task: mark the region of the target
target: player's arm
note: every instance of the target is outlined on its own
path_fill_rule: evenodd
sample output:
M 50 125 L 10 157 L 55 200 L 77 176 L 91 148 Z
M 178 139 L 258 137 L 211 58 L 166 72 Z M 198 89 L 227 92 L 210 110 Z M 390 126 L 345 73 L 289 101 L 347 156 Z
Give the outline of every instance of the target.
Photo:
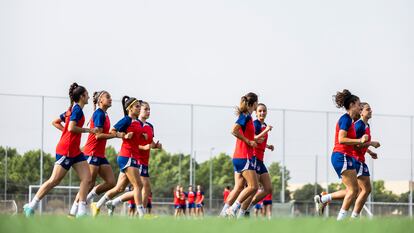
M 340 129 L 338 136 L 338 141 L 340 144 L 351 145 L 360 145 L 368 141 L 368 135 L 364 135 L 359 139 L 352 139 L 347 137 L 347 133 L 349 133 L 345 130 Z
M 56 118 L 56 119 L 52 121 L 52 125 L 56 128 L 61 131 L 63 131 L 64 127 L 62 124 L 64 122 L 60 119 L 62 118 Z
M 368 155 L 369 153 L 370 155 L 373 159 L 377 159 L 378 157 L 377 153 L 374 152 L 368 149 L 367 151 Z
M 272 130 L 273 127 L 269 125 L 267 126 L 266 126 L 265 130 L 264 130 L 260 133 L 257 135 L 255 135 L 255 140 L 257 140 L 264 137 L 266 133 L 267 133 Z
M 234 125 L 231 132 L 233 136 L 234 136 L 240 140 L 244 142 L 250 146 L 252 147 L 256 147 L 257 145 L 258 144 L 254 141 L 251 141 L 245 137 L 245 136 L 241 134 L 239 130 L 241 129 L 241 126 L 238 124 L 234 124 Z

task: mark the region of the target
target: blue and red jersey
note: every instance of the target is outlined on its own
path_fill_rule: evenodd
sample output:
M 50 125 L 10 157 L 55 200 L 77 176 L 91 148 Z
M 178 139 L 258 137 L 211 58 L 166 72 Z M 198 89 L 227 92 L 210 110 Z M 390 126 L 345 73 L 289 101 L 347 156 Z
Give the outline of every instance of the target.
M 188 192 L 187 195 L 188 204 L 193 204 L 195 201 L 195 194 L 192 190 L 191 192 Z
M 252 118 L 250 114 L 247 114 L 241 113 L 238 118 L 237 122 L 235 123 L 241 126 L 241 127 L 239 131 L 240 133 L 241 134 L 249 140 L 253 142 L 255 134 L 255 129 Z M 253 152 L 253 147 L 250 146 L 241 140 L 237 138 L 236 143 L 235 152 L 234 150 L 233 158 L 242 159 L 251 159 L 253 156 L 254 150 Z
M 96 139 L 96 135 L 89 133 L 88 138 L 83 150 L 84 154 L 90 156 L 94 156 L 98 157 L 105 158 L 105 151 L 107 139 Z M 102 109 L 98 108 L 93 114 L 93 115 L 90 122 L 90 127 L 91 129 L 95 128 L 99 128 L 103 129 L 102 133 L 107 134 L 109 133 L 110 127 L 110 120 L 106 112 L 105 113 Z
M 174 205 L 180 205 L 180 192 L 178 191 L 174 191 Z
M 126 133 L 133 132 L 133 135 L 131 139 L 127 139 L 123 138 L 122 140 L 122 144 L 121 149 L 118 156 L 125 157 L 130 157 L 136 159 L 138 158 L 139 154 L 139 145 L 140 137 L 143 137 L 143 127 L 141 122 L 128 116 L 125 116 L 125 117 L 115 124 L 114 127 L 118 132 L 122 132 Z
M 196 202 L 197 204 L 201 204 L 203 202 L 204 198 L 204 192 L 200 191 L 197 191 L 196 194 Z
M 254 154 L 258 160 L 263 161 L 264 159 L 264 154 L 267 144 L 268 137 L 268 133 L 267 132 L 264 136 L 264 139 L 262 143 L 257 143 L 257 147 L 255 148 L 254 149 Z M 264 123 L 262 124 L 259 120 L 255 120 L 254 123 L 255 131 L 255 135 L 259 135 L 260 133 L 266 129 L 267 125 L 268 124 Z
M 349 114 L 345 113 L 347 114 L 342 115 L 337 123 L 336 127 L 335 140 L 335 144 L 333 152 L 338 152 L 344 154 L 348 156 L 354 157 L 354 146 L 350 145 L 340 144 L 339 141 L 338 137 L 340 129 L 341 130 L 343 130 L 347 131 L 347 138 L 354 139 L 356 139 L 356 134 L 353 121 Z
M 143 134 L 144 132 L 147 136 L 147 139 L 143 138 L 145 137 L 140 137 L 139 144 L 139 145 L 143 146 L 149 144 L 150 144 L 153 142 L 154 134 L 154 130 L 153 125 L 147 122 L 144 123 L 140 121 L 143 126 Z M 150 150 L 139 150 L 139 154 L 137 159 L 139 164 L 148 166 L 149 162 L 150 154 Z
M 179 201 L 180 205 L 185 205 L 186 203 L 186 196 L 184 192 L 180 192 L 179 196 L 180 195 Z
M 355 122 L 356 139 L 357 138 L 362 138 L 363 135 L 367 134 L 369 138 L 368 137 L 368 142 L 372 141 L 371 140 L 370 124 L 365 124 L 365 123 L 363 120 L 359 119 L 359 120 Z M 360 148 L 354 148 L 354 157 L 360 162 L 365 163 L 365 155 L 368 149 L 368 147 L 364 147 Z
M 272 194 L 271 193 L 267 195 L 266 195 L 263 200 L 264 201 L 271 201 L 272 199 Z
M 77 127 L 83 127 L 85 119 L 82 108 L 78 104 L 74 104 L 72 108 L 70 108 L 64 113 L 60 115 L 60 118 L 65 124 L 60 140 L 56 148 L 56 154 L 62 155 L 71 158 L 75 157 L 81 154 L 80 146 L 81 138 L 81 133 L 73 133 L 68 130 L 69 122 L 71 121 L 75 121 Z

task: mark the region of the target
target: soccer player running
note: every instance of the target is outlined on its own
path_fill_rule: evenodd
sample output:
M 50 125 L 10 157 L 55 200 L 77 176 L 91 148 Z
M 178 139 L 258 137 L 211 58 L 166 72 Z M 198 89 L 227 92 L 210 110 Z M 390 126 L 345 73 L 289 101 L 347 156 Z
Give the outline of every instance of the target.
M 377 159 L 377 154 L 369 149 L 370 146 L 376 148 L 380 147 L 380 143 L 377 141 L 371 141 L 371 135 L 370 126 L 368 122 L 372 117 L 372 109 L 368 103 L 361 103 L 361 112 L 360 116 L 361 118 L 356 121 L 354 125 L 355 125 L 356 137 L 360 138 L 364 135 L 368 135 L 368 141 L 362 145 L 358 145 L 354 147 L 353 156 L 356 160 L 357 181 L 359 188 L 359 192 L 355 202 L 354 208 L 350 218 L 356 218 L 360 216 L 360 213 L 371 191 L 370 176 L 369 169 L 365 162 L 365 154 L 368 153 L 373 159 Z M 346 192 L 345 190 L 341 190 L 331 194 L 319 195 L 315 196 L 314 201 L 315 199 L 318 214 L 323 214 L 325 208 L 328 202 L 335 198 L 335 200 L 344 198 Z
M 148 200 L 149 193 L 151 192 L 151 187 L 150 180 L 149 167 L 150 149 L 162 149 L 162 144 L 157 141 L 156 144 L 153 140 L 154 136 L 154 128 L 152 124 L 146 121 L 150 118 L 150 105 L 146 102 L 142 100 L 140 107 L 139 121 L 142 125 L 144 134 L 147 136 L 145 137 L 139 137 L 139 152 L 137 158 L 138 165 L 140 166 L 140 174 L 141 180 L 143 184 L 142 195 L 143 205 L 145 209 L 147 208 Z M 134 198 L 133 193 L 135 192 L 131 191 L 125 193 L 118 197 L 105 203 L 106 206 L 110 214 L 114 211 L 115 207 L 120 204 Z
M 70 106 L 66 112 L 61 114 L 59 118 L 53 121 L 53 125 L 57 128 L 62 131 L 62 135 L 56 149 L 56 161 L 50 178 L 42 184 L 40 188 L 32 200 L 23 207 L 25 216 L 32 216 L 40 201 L 51 189 L 59 184 L 72 166 L 80 178 L 79 201 L 79 207 L 76 214 L 77 218 L 86 215 L 86 198 L 91 182 L 91 177 L 88 164 L 84 155 L 80 150 L 81 134 L 84 133 L 95 133 L 97 129 L 82 128 L 85 122 L 85 118 L 82 109 L 88 102 L 89 97 L 86 88 L 75 83 L 70 86 L 69 92 L 70 102 Z M 62 122 L 65 123 L 63 127 Z
M 106 91 L 101 91 L 99 92 L 95 92 L 93 96 L 94 110 L 95 110 L 90 121 L 90 129 L 95 129 L 96 133 L 90 133 L 85 146 L 84 145 L 83 153 L 87 156 L 87 160 L 92 179 L 90 189 L 91 189 L 87 196 L 86 201 L 88 204 L 94 198 L 112 188 L 115 186 L 115 178 L 111 167 L 105 156 L 106 141 L 116 136 L 109 133 L 110 127 L 110 120 L 106 111 L 112 106 L 112 99 L 110 94 Z M 69 214 L 70 216 L 74 216 L 77 212 L 79 199 L 79 194 L 78 192 Z M 104 181 L 104 182 L 94 187 L 98 174 Z
M 353 157 L 354 146 L 362 146 L 369 140 L 369 136 L 365 134 L 358 139 L 356 133 L 353 120 L 359 116 L 361 108 L 360 105 L 360 99 L 349 91 L 345 89 L 341 92 L 337 92 L 334 98 L 337 108 L 345 108 L 346 112 L 345 114 L 341 116 L 336 125 L 335 144 L 331 158 L 332 165 L 338 176 L 342 181 L 346 188 L 344 196 L 342 191 L 323 196 L 315 196 L 315 202 L 319 203 L 318 208 L 322 211 L 318 211 L 321 215 L 323 210 L 324 209 L 319 207 L 333 199 L 339 199 L 343 198 L 343 202 L 339 214 L 338 212 L 337 220 L 342 220 L 346 218 L 350 207 L 355 201 L 359 190 L 358 186 L 356 166 L 357 161 Z
M 256 171 L 259 181 L 263 188 L 261 192 L 256 193 L 253 198 L 249 198 L 244 202 L 242 204 L 240 213 L 246 212 L 250 213 L 250 209 L 254 206 L 266 196 L 272 193 L 272 186 L 270 176 L 268 171 L 264 163 L 264 155 L 265 149 L 269 149 L 273 151 L 275 146 L 267 144 L 268 138 L 268 132 L 272 130 L 272 126 L 266 124 L 265 121 L 267 114 L 267 108 L 265 104 L 261 103 L 257 105 L 256 114 L 257 119 L 254 121 L 255 131 L 255 139 L 257 142 L 257 147 L 254 148 L 254 155 L 256 158 Z
M 233 156 L 234 175 L 235 181 L 234 189 L 231 192 L 228 197 L 225 205 L 220 216 L 226 216 L 235 217 L 240 208 L 242 203 L 250 197 L 255 195 L 258 189 L 258 181 L 255 169 L 255 158 L 253 155 L 253 148 L 258 146 L 255 140 L 255 130 L 251 114 L 254 112 L 258 104 L 258 96 L 254 93 L 249 93 L 241 97 L 240 105 L 237 110 L 238 118 L 232 129 L 232 133 L 236 138 L 236 147 Z M 244 187 L 246 182 L 248 187 L 244 188 Z
M 141 137 L 145 137 L 142 123 L 138 119 L 140 112 L 140 103 L 143 102 L 133 97 L 125 96 L 122 99 L 122 104 L 124 113 L 124 117 L 115 124 L 111 132 L 121 138 L 122 138 L 122 144 L 121 149 L 117 158 L 117 162 L 120 169 L 120 174 L 116 186 L 105 193 L 103 197 L 94 205 L 92 205 L 92 215 L 95 216 L 99 213 L 100 208 L 108 201 L 118 194 L 124 191 L 129 182 L 132 185 L 134 200 L 137 206 L 137 213 L 139 217 L 143 217 L 144 213 L 142 198 L 142 186 L 143 186 L 140 175 L 137 159 L 139 152 L 139 142 Z

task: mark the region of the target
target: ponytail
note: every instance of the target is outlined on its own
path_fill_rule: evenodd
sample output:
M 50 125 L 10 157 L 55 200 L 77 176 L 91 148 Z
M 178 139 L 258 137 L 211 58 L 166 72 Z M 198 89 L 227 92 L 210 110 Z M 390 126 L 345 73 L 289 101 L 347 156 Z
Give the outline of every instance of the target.
M 248 111 L 248 108 L 254 105 L 258 100 L 258 96 L 254 93 L 251 92 L 241 97 L 240 104 L 236 109 L 236 114 L 238 115 L 249 112 Z

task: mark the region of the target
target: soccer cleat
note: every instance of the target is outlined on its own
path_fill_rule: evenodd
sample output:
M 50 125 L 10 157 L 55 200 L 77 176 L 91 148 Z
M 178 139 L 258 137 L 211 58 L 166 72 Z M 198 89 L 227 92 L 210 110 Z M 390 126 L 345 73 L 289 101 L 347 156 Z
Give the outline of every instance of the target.
M 113 216 L 115 208 L 115 207 L 112 203 L 112 201 L 107 201 L 105 204 L 108 210 L 108 214 L 109 216 Z
M 234 211 L 232 207 L 229 207 L 226 211 L 226 216 L 230 218 L 233 218 L 237 217 L 237 214 L 235 210 Z
M 29 204 L 25 204 L 23 207 L 23 211 L 26 217 L 30 217 L 34 215 L 34 209 L 29 207 Z
M 75 215 L 69 214 L 67 216 L 68 219 L 74 219 L 77 217 Z
M 325 208 L 327 204 L 328 203 L 323 203 L 321 199 L 322 195 L 320 194 L 314 196 L 315 208 L 315 214 L 318 216 L 322 216 L 324 212 Z
M 92 202 L 90 206 L 92 217 L 96 217 L 100 212 L 100 210 L 97 206 L 96 202 L 93 202 L 93 204 Z

